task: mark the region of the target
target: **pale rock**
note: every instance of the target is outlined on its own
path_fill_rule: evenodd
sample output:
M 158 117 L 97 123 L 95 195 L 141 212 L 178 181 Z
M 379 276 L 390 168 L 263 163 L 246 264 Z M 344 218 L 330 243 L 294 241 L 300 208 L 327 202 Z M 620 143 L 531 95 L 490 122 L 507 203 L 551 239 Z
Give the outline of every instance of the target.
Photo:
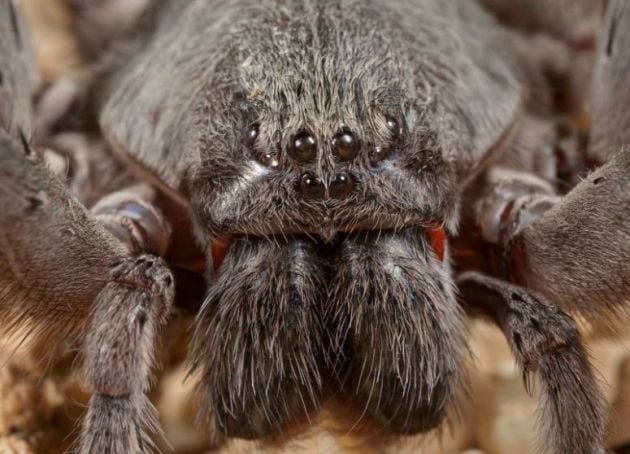
M 627 343 L 623 337 L 616 338 L 597 338 L 586 341 L 587 350 L 590 356 L 593 367 L 606 401 L 610 403 L 616 397 L 619 380 L 618 373 L 621 362 L 630 350 Z
M 60 72 L 81 68 L 81 59 L 77 41 L 73 34 L 69 33 L 71 19 L 65 1 L 46 1 L 45 7 L 41 0 L 22 0 L 21 4 L 25 17 L 29 23 L 38 62 L 43 81 L 53 81 Z
M 160 422 L 167 440 L 175 452 L 193 452 L 202 450 L 210 445 L 210 440 L 206 430 L 196 423 L 197 408 L 193 402 L 195 380 L 186 379 L 188 370 L 185 362 L 164 374 L 160 379 L 159 386 L 155 393 L 154 401 L 160 417 Z
M 5 454 L 36 454 L 37 452 L 28 442 L 20 438 L 13 436 L 7 437 L 0 437 L 0 453 Z
M 617 374 L 618 382 L 615 398 L 612 404 L 610 418 L 611 421 L 608 436 L 608 445 L 613 446 L 630 443 L 630 354 L 627 354 L 619 365 Z
M 474 429 L 477 444 L 487 454 L 522 454 L 531 453 L 536 441 L 535 418 L 537 400 L 527 394 L 523 384 L 522 375 L 516 364 L 503 334 L 497 327 L 483 321 L 474 321 L 471 325 L 471 348 L 476 361 L 471 386 L 472 401 L 475 410 Z

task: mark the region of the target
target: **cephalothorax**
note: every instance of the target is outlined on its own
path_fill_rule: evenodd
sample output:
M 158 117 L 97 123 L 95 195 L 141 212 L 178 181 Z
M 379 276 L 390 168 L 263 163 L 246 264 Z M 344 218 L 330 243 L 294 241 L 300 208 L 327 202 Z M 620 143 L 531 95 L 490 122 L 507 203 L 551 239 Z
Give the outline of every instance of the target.
M 68 151 L 71 167 L 83 168 L 98 183 L 72 186 L 74 196 L 51 174 L 26 140 L 32 130 L 24 102 L 28 87 L 8 93 L 17 108 L 0 134 L 3 167 L 0 174 L 0 258 L 0 316 L 14 324 L 27 317 L 52 336 L 57 326 L 83 343 L 86 381 L 93 391 L 80 445 L 85 452 L 140 452 L 147 449 L 140 422 L 147 418 L 145 396 L 155 340 L 172 304 L 189 281 L 173 270 L 205 275 L 204 298 L 196 322 L 192 361 L 212 424 L 228 436 L 255 438 L 273 435 L 308 419 L 327 397 L 341 398 L 392 434 L 422 433 L 439 426 L 465 388 L 465 364 L 468 358 L 465 311 L 482 310 L 504 330 L 525 373 L 538 370 L 542 385 L 547 446 L 557 452 L 601 452 L 603 431 L 602 403 L 573 320 L 545 298 L 593 316 L 620 306 L 627 285 L 630 244 L 621 238 L 614 251 L 599 246 L 612 235 L 628 234 L 627 172 L 630 156 L 624 151 L 561 198 L 549 181 L 558 178 L 555 163 L 550 178 L 535 164 L 544 151 L 515 146 L 518 140 L 539 139 L 540 124 L 529 114 L 537 107 L 536 65 L 518 53 L 517 36 L 498 25 L 476 2 L 429 0 L 366 1 L 362 0 L 177 0 L 152 2 L 127 36 L 111 49 L 89 90 L 89 106 L 112 153 L 90 151 L 88 159 Z M 471 233 L 500 250 L 504 266 L 491 270 L 516 284 L 472 272 L 454 276 L 453 264 L 468 268 L 464 253 L 450 243 Z M 617 25 L 601 46 L 596 85 L 622 68 L 629 39 Z M 593 128 L 600 163 L 624 143 L 622 133 L 600 133 L 611 113 L 600 107 Z M 16 74 L 17 35 L 0 55 L 3 73 Z M 609 20 L 630 22 L 630 9 L 611 1 Z M 595 101 L 614 110 L 615 92 L 599 89 Z M 1 35 L 12 33 L 3 13 L 12 11 L 11 1 L 2 0 Z M 590 242 L 579 245 L 558 239 L 570 235 Z M 587 158 L 575 151 L 570 171 Z M 617 276 L 595 267 L 605 265 L 616 267 Z M 95 157 L 99 155 L 101 174 L 94 177 Z

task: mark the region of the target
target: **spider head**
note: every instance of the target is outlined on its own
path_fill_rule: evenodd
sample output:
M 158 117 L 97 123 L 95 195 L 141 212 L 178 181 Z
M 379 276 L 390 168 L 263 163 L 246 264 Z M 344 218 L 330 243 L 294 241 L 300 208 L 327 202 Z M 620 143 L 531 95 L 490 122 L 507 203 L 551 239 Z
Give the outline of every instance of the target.
M 302 233 L 318 236 L 330 242 L 337 233 L 360 230 L 393 229 L 414 226 L 456 228 L 456 192 L 454 171 L 444 158 L 438 134 L 419 121 L 417 111 L 405 107 L 405 100 L 395 103 L 391 93 L 386 93 L 380 103 L 365 102 L 363 106 L 356 105 L 324 112 L 316 106 L 294 106 L 293 115 L 277 115 L 278 110 L 242 96 L 235 96 L 230 104 L 232 120 L 220 119 L 204 132 L 200 140 L 200 164 L 192 176 L 190 190 L 199 225 L 210 237 L 241 235 L 261 236 Z M 227 124 L 238 124 L 229 130 Z
M 415 88 L 409 73 L 409 56 L 397 46 L 397 31 L 386 32 L 383 23 L 368 16 L 364 19 L 375 23 L 358 29 L 351 19 L 337 18 L 315 33 L 310 22 L 301 17 L 272 17 L 267 20 L 282 23 L 271 35 L 266 21 L 248 23 L 243 32 L 248 42 L 225 52 L 225 59 L 214 63 L 223 69 L 209 82 L 196 112 L 196 124 L 200 127 L 195 146 L 197 163 L 189 176 L 189 190 L 198 225 L 206 237 L 241 235 L 262 236 L 305 233 L 330 241 L 340 232 L 363 230 L 392 229 L 414 226 L 456 228 L 456 180 L 454 168 L 445 157 L 455 147 L 450 144 L 452 129 L 442 113 L 446 96 L 436 96 L 434 87 Z M 325 35 L 332 41 L 320 50 L 316 35 L 327 27 L 336 32 Z M 368 46 L 348 45 L 364 33 Z

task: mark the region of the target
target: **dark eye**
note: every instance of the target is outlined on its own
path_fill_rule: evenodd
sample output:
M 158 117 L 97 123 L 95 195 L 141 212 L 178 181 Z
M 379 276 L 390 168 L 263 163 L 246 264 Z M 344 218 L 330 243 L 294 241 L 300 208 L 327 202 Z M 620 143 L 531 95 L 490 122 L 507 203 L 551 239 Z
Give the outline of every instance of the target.
M 390 139 L 388 144 L 384 145 L 373 146 L 370 150 L 369 155 L 371 163 L 376 164 L 385 159 L 390 155 L 392 150 L 399 142 L 402 132 L 400 125 L 397 119 L 390 115 L 385 115 L 385 124 L 390 134 Z
M 398 122 L 393 116 L 387 115 L 385 118 L 386 122 L 386 126 L 391 133 L 392 139 L 395 139 L 394 140 L 399 138 L 401 133 L 401 129 L 399 124 Z
M 265 166 L 273 168 L 278 168 L 279 164 L 278 158 L 274 154 L 270 153 L 265 153 L 265 154 L 261 156 L 260 161 Z
M 292 138 L 288 148 L 288 153 L 291 157 L 300 162 L 307 162 L 312 160 L 315 158 L 317 151 L 317 144 L 315 138 L 308 132 L 304 131 L 299 133 Z
M 259 130 L 260 126 L 259 123 L 254 123 L 249 126 L 245 133 L 244 141 L 246 146 L 251 150 L 258 161 L 264 165 L 268 167 L 275 168 L 279 166 L 279 162 L 277 156 L 273 153 L 265 153 L 261 154 L 255 147 L 256 141 L 259 136 Z
M 370 160 L 373 165 L 387 158 L 391 152 L 391 148 L 388 146 L 374 146 L 371 150 L 369 154 Z
M 259 133 L 259 124 L 257 123 L 253 123 L 255 124 L 250 125 L 247 130 L 245 134 L 245 142 L 247 146 L 252 147 L 258 137 Z
M 332 141 L 333 149 L 333 154 L 342 161 L 348 161 L 357 156 L 360 146 L 359 142 L 354 134 L 349 129 L 344 129 L 336 134 Z
M 305 172 L 300 178 L 299 186 L 301 192 L 305 197 L 310 198 L 320 198 L 324 197 L 325 193 L 325 188 L 323 183 L 320 178 L 316 176 L 310 172 Z

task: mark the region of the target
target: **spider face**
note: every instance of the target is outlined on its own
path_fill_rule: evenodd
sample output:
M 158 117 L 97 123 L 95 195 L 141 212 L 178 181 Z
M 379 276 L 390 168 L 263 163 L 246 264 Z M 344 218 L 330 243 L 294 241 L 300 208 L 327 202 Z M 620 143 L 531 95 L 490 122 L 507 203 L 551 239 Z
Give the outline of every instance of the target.
M 456 188 L 453 167 L 445 160 L 445 137 L 432 118 L 435 100 L 431 101 L 427 92 L 416 93 L 413 74 L 408 71 L 411 56 L 399 33 L 378 14 L 366 15 L 361 27 L 345 16 L 322 15 L 320 27 L 316 31 L 307 16 L 257 12 L 256 19 L 234 26 L 244 41 L 237 46 L 227 44 L 218 65 L 224 69 L 219 80 L 210 79 L 198 104 L 196 122 L 201 132 L 194 146 L 196 159 L 194 171 L 189 172 L 187 186 L 199 228 L 209 237 L 239 235 L 262 236 L 278 234 L 307 233 L 330 241 L 337 232 L 443 225 L 453 229 L 456 223 Z M 349 42 L 364 42 L 365 46 L 348 46 Z M 303 49 L 297 53 L 286 49 Z
M 383 425 L 401 434 L 432 429 L 444 419 L 464 376 L 460 364 L 465 355 L 464 328 L 444 247 L 443 229 L 455 229 L 457 189 L 454 168 L 445 160 L 447 143 L 433 121 L 430 103 L 414 92 L 404 52 L 390 43 L 395 32 L 380 23 L 362 28 L 333 24 L 340 42 L 320 50 L 286 54 L 286 44 L 261 19 L 262 29 L 247 28 L 247 36 L 255 37 L 219 62 L 226 71 L 219 80 L 210 80 L 197 109 L 200 133 L 196 141 L 195 163 L 186 184 L 201 242 L 213 253 L 208 292 L 198 318 L 194 355 L 203 365 L 200 387 L 223 432 L 255 439 L 304 418 L 319 406 L 325 387 L 337 390 Z M 261 395 L 235 371 L 249 369 L 245 356 L 231 354 L 235 351 L 255 352 L 257 376 L 264 377 L 271 392 Z M 304 46 L 313 46 L 312 24 L 302 24 L 293 17 L 281 21 L 289 39 L 304 39 Z M 344 34 L 371 33 L 368 47 L 343 45 Z M 407 359 L 439 357 L 448 359 L 436 365 Z M 387 396 L 377 400 L 374 389 L 389 389 Z M 222 343 L 238 331 L 238 345 Z M 221 251 L 215 246 L 228 236 Z M 424 377 L 417 382 L 404 377 Z
M 208 292 L 198 318 L 194 357 L 204 364 L 200 388 L 222 431 L 238 437 L 257 438 L 303 419 L 318 408 L 325 388 L 336 389 L 380 424 L 398 433 L 417 433 L 436 427 L 446 416 L 464 377 L 461 364 L 466 354 L 465 332 L 444 247 L 443 226 L 452 230 L 457 222 L 455 173 L 443 157 L 443 143 L 438 132 L 432 129 L 425 111 L 412 105 L 400 74 L 376 66 L 357 79 L 349 68 L 348 73 L 304 71 L 286 77 L 278 73 L 268 79 L 264 73 L 244 77 L 251 85 L 223 92 L 211 91 L 205 102 L 216 114 L 199 120 L 203 130 L 197 144 L 199 164 L 189 176 L 188 189 L 202 243 L 213 253 Z M 261 396 L 233 370 L 246 370 L 245 356 L 233 356 L 232 351 L 256 352 L 256 370 L 273 391 Z M 435 365 L 408 359 L 438 357 L 449 358 Z M 244 302 L 262 313 L 262 322 L 241 307 Z M 232 332 L 239 332 L 238 345 L 223 345 Z M 390 390 L 377 400 L 374 389 Z M 227 238 L 222 251 L 217 250 L 217 240 Z M 404 377 L 424 377 L 417 383 Z M 329 65 L 340 69 L 340 60 Z M 281 53 L 266 59 L 279 60 Z M 268 339 L 259 349 L 259 339 Z
M 426 227 L 445 224 L 452 228 L 455 223 L 455 192 L 452 170 L 443 158 L 438 137 L 431 133 L 419 134 L 414 123 L 417 113 L 404 107 L 406 101 L 400 98 L 396 112 L 383 108 L 396 102 L 392 99 L 378 107 L 369 107 L 376 104 L 372 99 L 361 99 L 362 108 L 349 109 L 345 116 L 303 107 L 278 119 L 269 106 L 282 104 L 281 98 L 272 100 L 265 105 L 241 98 L 236 94 L 227 110 L 231 113 L 240 111 L 240 121 L 233 127 L 238 133 L 227 133 L 214 127 L 229 119 L 213 119 L 200 142 L 201 165 L 194 174 L 189 185 L 192 200 L 200 227 L 213 237 L 245 234 L 257 236 L 300 233 L 314 234 L 330 242 L 338 232 L 383 229 L 398 229 L 410 226 Z M 324 98 L 315 102 L 322 105 L 331 104 Z M 291 106 L 282 106 L 281 111 L 289 111 Z

